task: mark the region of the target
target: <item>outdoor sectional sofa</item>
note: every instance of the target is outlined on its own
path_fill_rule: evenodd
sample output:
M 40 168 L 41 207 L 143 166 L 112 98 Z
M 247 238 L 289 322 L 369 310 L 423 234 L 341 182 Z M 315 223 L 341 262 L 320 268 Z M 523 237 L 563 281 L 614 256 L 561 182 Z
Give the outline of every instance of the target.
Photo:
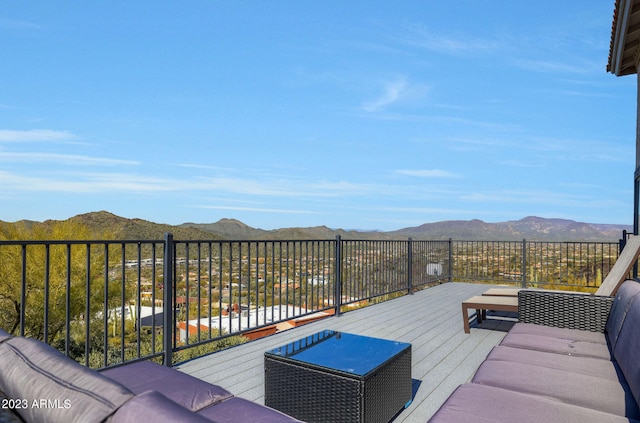
M 615 298 L 594 295 L 523 291 L 518 293 L 519 319 L 500 344 L 491 351 L 470 382 L 458 387 L 428 422 L 435 423 L 482 422 L 596 422 L 600 423 L 629 422 L 640 422 L 640 283 L 626 280 L 617 292 Z
M 147 361 L 133 363 L 99 372 L 87 368 L 66 357 L 48 345 L 37 340 L 21 337 L 12 337 L 0 329 L 0 422 L 115 422 L 219 422 L 290 423 L 299 421 L 275 410 L 234 396 L 223 388 L 205 382 L 176 370 Z

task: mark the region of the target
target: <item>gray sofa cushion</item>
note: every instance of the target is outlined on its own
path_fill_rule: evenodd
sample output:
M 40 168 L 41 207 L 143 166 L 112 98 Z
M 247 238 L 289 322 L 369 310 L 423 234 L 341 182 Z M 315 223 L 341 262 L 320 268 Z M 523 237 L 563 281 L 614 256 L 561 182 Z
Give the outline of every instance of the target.
M 516 332 L 509 331 L 501 343 L 501 345 L 550 352 L 558 354 L 573 355 L 597 358 L 611 360 L 611 354 L 603 334 L 599 334 L 603 340 L 595 342 L 583 339 L 585 334 L 593 334 L 593 332 L 573 330 L 576 334 L 575 339 L 571 339 L 566 331 L 561 337 L 554 336 L 558 328 L 546 326 L 539 326 L 529 334 L 521 325 L 534 326 L 528 324 L 516 323 L 513 328 L 519 327 Z M 544 334 L 546 330 L 549 334 Z
M 472 381 L 473 383 L 492 386 L 526 394 L 542 396 L 562 402 L 609 413 L 636 419 L 640 418 L 640 412 L 630 391 L 625 389 L 617 379 L 614 380 L 527 364 L 504 361 L 489 360 L 482 363 Z
M 640 338 L 639 334 L 640 328 L 640 302 L 633 300 L 634 306 L 629 308 L 626 317 L 619 334 L 613 355 L 621 369 L 630 387 L 636 401 L 640 403 L 640 360 L 637 355 L 640 350 Z
M 118 409 L 111 419 L 110 423 L 150 423 L 177 422 L 202 423 L 211 421 L 175 403 L 156 391 L 148 391 L 137 395 Z
M 621 376 L 621 371 L 615 362 L 598 358 L 574 356 L 553 353 L 499 345 L 494 347 L 485 360 L 507 361 L 533 365 L 543 367 L 550 369 L 562 370 L 612 380 L 620 380 Z
M 472 384 L 463 384 L 456 390 L 429 421 L 431 423 L 525 423 L 555 422 L 570 423 L 638 423 L 638 421 L 619 416 L 565 403 L 539 396 L 525 394 L 494 387 Z
M 217 422 L 236 422 L 259 423 L 288 423 L 301 422 L 292 417 L 271 408 L 238 397 L 234 397 L 226 400 L 219 404 L 203 409 L 197 413 Z
M 24 423 L 24 420 L 21 419 L 20 416 L 10 409 L 0 409 L 0 423 Z
M 2 342 L 6 340 L 11 338 L 11 335 L 5 331 L 1 329 L 0 330 L 0 342 Z
M 516 334 L 545 336 L 576 341 L 595 343 L 606 345 L 607 341 L 606 336 L 602 333 L 589 331 L 555 327 L 528 323 L 516 323 L 509 331 L 510 334 L 516 335 Z
M 8 397 L 28 400 L 29 408 L 16 410 L 26 422 L 102 422 L 119 407 L 134 395 L 121 385 L 69 359 L 55 349 L 37 340 L 19 337 L 15 337 L 0 343 L 0 387 Z M 43 399 L 53 401 L 42 408 L 34 406 L 34 402 L 39 405 Z
M 4 392 L 0 390 L 0 401 L 2 401 L 2 407 L 0 407 L 0 423 L 25 423 L 15 411 L 14 409 L 10 408 L 11 404 L 6 403 L 3 401 L 11 399 Z
M 616 343 L 627 314 L 632 304 L 640 298 L 640 283 L 631 280 L 623 283 L 618 291 L 605 327 L 612 350 L 615 350 Z
M 197 411 L 203 408 L 220 402 L 232 396 L 232 394 L 223 388 L 213 385 L 174 369 L 147 361 L 142 361 L 102 371 L 101 374 L 120 383 L 136 394 L 151 390 L 156 390 L 173 401 L 193 411 Z

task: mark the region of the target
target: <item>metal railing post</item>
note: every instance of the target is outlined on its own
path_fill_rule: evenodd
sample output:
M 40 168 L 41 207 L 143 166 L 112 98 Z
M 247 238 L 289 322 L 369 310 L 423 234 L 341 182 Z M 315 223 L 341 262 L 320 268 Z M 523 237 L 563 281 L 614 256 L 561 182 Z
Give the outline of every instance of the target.
M 449 248 L 448 251 L 448 281 L 451 282 L 453 278 L 453 255 L 452 248 L 453 244 L 452 242 L 452 238 L 449 238 L 448 243 Z
M 340 316 L 342 299 L 342 295 L 341 294 L 342 290 L 341 286 L 342 278 L 342 247 L 341 236 L 337 234 L 336 238 L 335 255 L 335 287 L 334 298 L 336 310 L 335 313 L 336 316 Z
M 527 262 L 526 258 L 527 252 L 526 243 L 526 239 L 523 239 L 522 244 L 522 280 L 521 284 L 522 288 L 526 288 L 527 282 L 526 284 L 527 270 Z
M 413 282 L 413 248 L 412 239 L 413 238 L 409 237 L 407 242 L 408 258 L 408 268 L 407 287 L 409 295 L 413 294 L 413 288 L 412 290 Z
M 164 365 L 168 367 L 172 367 L 173 355 L 173 333 L 174 329 L 173 314 L 173 290 L 174 242 L 172 233 L 165 233 L 165 241 L 163 270 L 164 274 L 163 289 L 163 335 L 164 357 Z
M 629 235 L 633 235 L 627 232 L 627 230 L 623 230 L 622 237 L 623 238 L 619 239 L 618 254 L 619 256 L 621 254 L 626 244 Z M 632 269 L 631 276 L 634 279 L 638 279 L 638 262 L 637 260 Z
M 22 247 L 21 266 L 21 284 L 20 299 L 19 322 L 19 335 L 23 338 L 25 334 L 26 314 L 26 305 L 27 283 L 27 245 L 23 243 Z

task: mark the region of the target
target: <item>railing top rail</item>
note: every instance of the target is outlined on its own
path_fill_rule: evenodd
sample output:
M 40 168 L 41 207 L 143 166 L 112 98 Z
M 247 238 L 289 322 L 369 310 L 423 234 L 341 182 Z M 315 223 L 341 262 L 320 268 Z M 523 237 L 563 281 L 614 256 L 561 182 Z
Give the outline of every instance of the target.
M 342 238 L 339 240 L 343 243 L 403 243 L 405 244 L 409 242 L 414 243 L 438 243 L 447 244 L 451 241 L 447 240 L 436 240 L 420 239 L 408 238 L 404 239 L 382 240 L 360 239 L 346 239 Z
M 523 238 L 521 239 L 517 239 L 507 240 L 503 239 L 487 240 L 456 239 L 451 239 L 451 241 L 456 242 L 516 242 L 520 243 L 524 241 L 528 243 L 530 242 L 533 243 L 616 243 L 619 241 L 609 240 L 554 240 L 543 240 Z M 414 241 L 424 239 L 419 239 L 413 238 Z M 438 240 L 441 241 L 449 241 L 447 240 Z M 435 241 L 434 239 L 429 241 Z
M 138 240 L 140 239 L 132 240 L 102 240 L 92 239 L 90 240 L 0 240 L 0 245 L 43 245 L 47 244 L 52 245 L 66 245 L 71 244 L 75 245 L 98 244 L 161 244 L 165 242 L 164 240 Z
M 605 240 L 599 241 L 549 241 L 531 240 L 527 240 L 527 243 L 548 243 L 552 244 L 556 243 L 569 244 L 618 244 L 619 241 L 603 241 Z
M 173 243 L 178 243 L 182 244 L 187 243 L 283 243 L 306 242 L 334 242 L 337 240 L 335 238 L 331 239 L 327 239 L 224 239 L 210 240 L 204 239 L 186 240 L 174 239 Z

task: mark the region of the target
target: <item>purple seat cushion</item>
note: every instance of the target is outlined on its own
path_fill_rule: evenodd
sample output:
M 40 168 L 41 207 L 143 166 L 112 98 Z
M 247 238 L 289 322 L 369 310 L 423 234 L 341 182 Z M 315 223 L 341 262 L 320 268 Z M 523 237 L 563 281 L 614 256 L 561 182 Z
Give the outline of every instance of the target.
M 11 335 L 5 331 L 1 329 L 0 330 L 0 342 L 4 342 L 3 341 L 11 338 Z
M 301 422 L 292 417 L 271 408 L 237 397 L 233 397 L 222 402 L 222 403 L 201 410 L 197 413 L 219 423 L 233 423 L 237 422 L 258 423 L 286 423 Z
M 0 343 L 0 386 L 8 398 L 23 399 L 28 402 L 29 407 L 16 410 L 26 422 L 99 422 L 104 420 L 134 395 L 120 384 L 91 370 L 68 358 L 45 343 L 32 339 L 20 337 L 14 337 Z M 50 406 L 48 401 L 45 407 L 36 407 L 32 404 L 42 404 L 42 400 L 49 401 L 57 406 Z
M 515 422 L 524 423 L 556 422 L 569 423 L 638 423 L 638 421 L 619 416 L 569 404 L 543 397 L 530 395 L 494 387 L 472 384 L 461 384 L 428 422 L 433 423 L 511 423 Z
M 525 323 L 516 323 L 509 331 L 510 334 L 534 335 L 543 336 L 548 336 L 556 338 L 592 343 L 607 344 L 606 336 L 602 333 L 589 331 L 555 327 Z
M 617 292 L 605 329 L 611 344 L 611 349 L 615 351 L 615 346 L 627 314 L 631 306 L 640 293 L 640 283 L 633 281 L 625 281 Z
M 521 393 L 540 396 L 556 400 L 560 402 L 636 419 L 640 418 L 640 412 L 630 391 L 621 385 L 619 381 L 562 370 L 552 369 L 529 364 L 518 363 L 506 361 L 490 360 L 483 362 L 471 382 L 482 385 L 487 385 Z
M 572 356 L 540 351 L 498 345 L 492 349 L 486 360 L 506 361 L 533 365 L 550 369 L 562 370 L 612 380 L 620 380 L 621 376 L 621 372 L 618 366 L 612 361 L 589 357 Z
M 110 423 L 149 423 L 172 422 L 180 422 L 201 423 L 209 422 L 211 421 L 175 403 L 156 391 L 148 391 L 137 395 L 119 408 L 110 421 Z
M 151 390 L 158 391 L 173 401 L 192 411 L 197 411 L 203 408 L 220 402 L 232 396 L 230 392 L 218 386 L 213 385 L 174 369 L 151 362 L 142 361 L 102 371 L 103 375 L 120 383 L 136 394 Z
M 546 326 L 537 326 L 537 328 L 529 330 L 532 325 L 516 324 L 505 337 L 500 345 L 549 352 L 559 354 L 572 355 L 598 358 L 607 360 L 611 360 L 611 353 L 605 339 L 604 334 L 578 330 L 564 329 Z M 589 339 L 594 334 L 599 335 L 599 338 Z M 563 333 L 559 336 L 557 328 Z M 572 331 L 574 336 L 570 337 Z M 517 328 L 515 332 L 512 331 Z

